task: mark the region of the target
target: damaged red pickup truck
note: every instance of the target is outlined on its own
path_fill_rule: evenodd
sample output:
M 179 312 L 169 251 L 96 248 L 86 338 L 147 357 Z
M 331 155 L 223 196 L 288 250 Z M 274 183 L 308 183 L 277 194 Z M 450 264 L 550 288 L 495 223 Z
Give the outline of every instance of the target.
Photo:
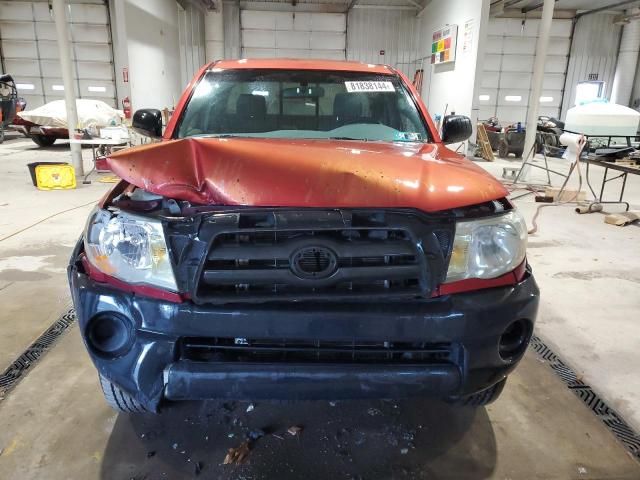
M 188 86 L 160 142 L 118 152 L 108 160 L 113 171 L 123 179 L 90 215 L 85 231 L 74 252 L 68 273 L 82 335 L 99 375 L 106 399 L 116 410 L 157 412 L 166 401 L 218 398 L 251 399 L 295 399 L 396 398 L 429 394 L 457 404 L 483 405 L 496 399 L 529 343 L 537 310 L 539 292 L 525 258 L 527 236 L 525 223 L 498 181 L 444 145 L 464 141 L 472 132 L 468 117 L 445 116 L 440 137 L 415 89 L 400 72 L 386 66 L 344 62 L 281 60 L 222 61 L 205 66 Z M 161 137 L 162 121 L 158 110 L 139 110 L 134 117 L 134 128 L 150 136 Z

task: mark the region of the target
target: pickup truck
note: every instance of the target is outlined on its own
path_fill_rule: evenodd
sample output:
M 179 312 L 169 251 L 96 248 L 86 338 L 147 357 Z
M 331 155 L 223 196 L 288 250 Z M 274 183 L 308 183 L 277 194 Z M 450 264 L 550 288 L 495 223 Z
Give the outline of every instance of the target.
M 400 71 L 388 66 L 336 61 L 246 59 L 218 61 L 204 66 L 189 84 L 164 131 L 159 110 L 141 109 L 134 114 L 133 129 L 161 141 L 111 154 L 108 166 L 122 179 L 91 213 L 68 267 L 68 275 L 81 332 L 108 403 L 118 411 L 157 412 L 174 401 L 211 399 L 274 400 L 435 397 L 454 404 L 480 406 L 496 399 L 530 343 L 540 295 L 526 259 L 527 228 L 522 216 L 507 198 L 508 191 L 487 172 L 446 146 L 466 141 L 473 129 L 467 116 L 446 116 L 439 133 L 414 87 Z

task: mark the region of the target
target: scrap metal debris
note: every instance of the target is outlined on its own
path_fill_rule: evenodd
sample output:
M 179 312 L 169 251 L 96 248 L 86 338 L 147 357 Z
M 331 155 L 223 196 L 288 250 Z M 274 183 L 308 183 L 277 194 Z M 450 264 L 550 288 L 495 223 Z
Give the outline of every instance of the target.
M 223 463 L 224 465 L 229 464 L 239 464 L 244 463 L 250 451 L 251 447 L 250 441 L 245 441 L 237 447 L 228 449 L 227 455 L 225 457 Z
M 247 435 L 248 439 L 252 440 L 256 440 L 264 436 L 265 435 L 265 431 L 261 429 L 256 429 L 248 432 Z
M 295 436 L 299 435 L 299 434 L 303 429 L 303 427 L 299 426 L 291 426 L 287 431 L 290 435 Z
M 254 410 L 255 407 L 254 404 L 251 404 L 247 407 L 246 412 L 248 413 Z

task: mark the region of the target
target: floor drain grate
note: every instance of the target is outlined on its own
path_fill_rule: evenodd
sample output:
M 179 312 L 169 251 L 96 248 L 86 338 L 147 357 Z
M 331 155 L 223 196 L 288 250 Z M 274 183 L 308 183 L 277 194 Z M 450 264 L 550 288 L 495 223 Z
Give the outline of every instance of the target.
M 636 459 L 640 460 L 640 436 L 611 408 L 596 394 L 590 386 L 584 383 L 572 369 L 568 366 L 537 336 L 533 336 L 531 342 L 530 346 L 557 374 L 564 382 L 594 413 L 612 432 L 618 439 Z
M 75 309 L 70 309 L 59 318 L 17 358 L 4 372 L 0 373 L 0 401 L 4 398 L 9 391 L 13 389 L 29 370 L 51 347 L 58 339 L 76 320 Z

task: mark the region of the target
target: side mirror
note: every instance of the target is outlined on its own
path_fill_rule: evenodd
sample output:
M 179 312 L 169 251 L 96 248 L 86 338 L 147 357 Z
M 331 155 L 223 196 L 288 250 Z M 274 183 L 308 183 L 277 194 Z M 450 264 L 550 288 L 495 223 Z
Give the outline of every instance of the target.
M 154 109 L 141 109 L 136 111 L 133 117 L 132 124 L 133 130 L 142 135 L 155 138 L 158 138 L 162 136 L 162 114 L 160 110 Z
M 442 140 L 444 144 L 450 144 L 462 142 L 468 139 L 472 134 L 472 124 L 470 118 L 462 115 L 449 115 L 444 117 L 442 129 Z

